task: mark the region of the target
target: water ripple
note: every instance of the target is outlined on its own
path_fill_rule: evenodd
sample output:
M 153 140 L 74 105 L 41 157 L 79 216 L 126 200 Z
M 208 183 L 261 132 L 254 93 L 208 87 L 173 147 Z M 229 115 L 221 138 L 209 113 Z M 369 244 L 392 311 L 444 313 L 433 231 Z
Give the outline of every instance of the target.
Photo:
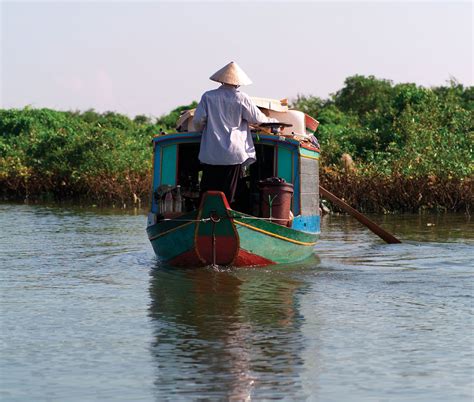
M 153 254 L 144 231 L 145 217 L 134 213 L 37 206 L 0 204 L 0 260 L 1 268 L 0 297 L 2 304 L 0 340 L 1 400 L 180 400 L 184 399 L 237 400 L 309 400 L 342 401 L 392 400 L 472 401 L 473 357 L 473 228 L 469 219 L 460 215 L 372 217 L 405 241 L 400 245 L 387 245 L 348 217 L 331 216 L 323 218 L 322 238 L 315 249 L 318 255 L 303 263 L 251 269 L 175 269 L 162 265 Z

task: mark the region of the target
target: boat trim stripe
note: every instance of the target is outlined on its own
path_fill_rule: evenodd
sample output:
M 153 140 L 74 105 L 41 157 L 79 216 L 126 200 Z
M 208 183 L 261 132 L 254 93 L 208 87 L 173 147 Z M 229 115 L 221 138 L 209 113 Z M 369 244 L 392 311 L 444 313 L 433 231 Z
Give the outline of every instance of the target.
M 157 234 L 149 238 L 150 241 L 154 240 L 169 233 L 179 229 L 181 229 L 185 227 L 194 223 L 195 223 L 193 220 L 192 222 L 188 222 L 182 225 L 177 226 L 164 232 L 160 233 Z
M 299 155 L 303 158 L 318 160 L 321 158 L 319 156 L 315 157 L 317 156 L 313 156 L 301 154 Z
M 304 242 L 292 239 L 273 233 L 264 230 L 239 221 L 234 219 L 235 223 L 243 226 L 255 231 L 260 232 L 273 237 L 293 243 L 301 245 L 310 246 L 312 246 L 316 244 L 316 242 Z

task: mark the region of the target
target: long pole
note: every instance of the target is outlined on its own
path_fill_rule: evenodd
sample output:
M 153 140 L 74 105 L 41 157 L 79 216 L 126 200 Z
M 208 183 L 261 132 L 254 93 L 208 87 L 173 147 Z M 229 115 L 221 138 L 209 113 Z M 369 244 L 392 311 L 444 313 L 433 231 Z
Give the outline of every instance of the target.
M 397 238 L 376 224 L 364 215 L 349 205 L 321 186 L 319 186 L 321 196 L 327 199 L 337 205 L 364 225 L 374 233 L 381 238 L 386 242 L 390 244 L 397 244 L 402 242 Z

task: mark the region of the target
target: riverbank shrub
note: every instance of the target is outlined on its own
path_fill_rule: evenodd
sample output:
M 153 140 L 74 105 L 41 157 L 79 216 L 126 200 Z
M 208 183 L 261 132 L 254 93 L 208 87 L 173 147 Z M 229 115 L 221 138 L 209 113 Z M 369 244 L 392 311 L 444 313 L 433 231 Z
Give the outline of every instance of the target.
M 116 202 L 122 204 L 134 200 L 142 200 L 149 192 L 149 172 L 151 168 L 150 141 L 158 128 L 151 124 L 133 121 L 125 116 L 114 113 L 99 114 L 91 110 L 84 112 L 62 112 L 46 109 L 25 109 L 21 110 L 0 110 L 0 182 L 4 196 L 30 198 L 46 197 L 50 199 L 79 198 L 90 199 L 96 202 Z
M 408 177 L 427 177 L 431 175 L 448 178 L 452 177 L 463 178 L 472 176 L 474 120 L 474 92 L 472 87 L 465 88 L 454 80 L 448 86 L 429 89 L 411 84 L 401 84 L 393 85 L 390 81 L 377 79 L 373 77 L 354 76 L 346 79 L 344 88 L 339 91 L 329 100 L 323 102 L 318 98 L 299 96 L 292 106 L 316 117 L 320 122 L 318 138 L 323 150 L 322 161 L 324 165 L 336 168 L 343 153 L 349 153 L 357 165 L 362 168 L 370 166 L 387 175 L 402 175 Z
M 359 75 L 347 78 L 343 88 L 327 99 L 303 95 L 296 97 L 291 106 L 317 118 L 321 122 L 317 134 L 322 149 L 321 170 L 321 182 L 327 188 L 348 201 L 355 207 L 365 211 L 414 211 L 426 209 L 461 211 L 469 211 L 472 205 L 473 140 L 474 126 L 474 89 L 452 80 L 445 86 L 427 88 L 411 84 L 394 84 L 390 81 Z M 195 101 L 189 105 L 179 106 L 168 114 L 157 119 L 141 115 L 131 118 L 114 112 L 98 113 L 93 110 L 64 112 L 47 109 L 0 110 L 0 194 L 3 198 L 64 200 L 69 199 L 120 205 L 147 204 L 150 198 L 152 137 L 161 131 L 172 131 L 182 111 L 197 106 Z M 352 157 L 354 165 L 350 172 L 345 172 L 340 160 L 344 152 Z
M 474 88 L 464 86 L 452 79 L 448 86 L 426 88 L 412 84 L 394 84 L 387 80 L 380 80 L 374 77 L 354 76 L 346 79 L 344 87 L 327 100 L 309 96 L 298 96 L 291 106 L 316 117 L 320 122 L 318 137 L 322 150 L 321 183 L 361 210 L 379 212 L 433 210 L 471 211 L 473 202 L 473 190 Z M 340 160 L 344 153 L 350 154 L 355 164 L 350 172 L 345 172 Z

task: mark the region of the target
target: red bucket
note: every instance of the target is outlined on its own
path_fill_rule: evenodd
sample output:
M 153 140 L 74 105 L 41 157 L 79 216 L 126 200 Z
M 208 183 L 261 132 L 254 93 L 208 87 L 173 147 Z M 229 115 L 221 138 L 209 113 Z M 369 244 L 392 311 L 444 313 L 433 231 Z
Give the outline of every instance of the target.
M 284 179 L 276 177 L 272 177 L 259 182 L 260 198 L 260 202 L 262 217 L 269 218 L 273 222 L 283 226 L 287 226 L 290 219 L 291 201 L 294 191 L 293 184 L 287 183 Z

